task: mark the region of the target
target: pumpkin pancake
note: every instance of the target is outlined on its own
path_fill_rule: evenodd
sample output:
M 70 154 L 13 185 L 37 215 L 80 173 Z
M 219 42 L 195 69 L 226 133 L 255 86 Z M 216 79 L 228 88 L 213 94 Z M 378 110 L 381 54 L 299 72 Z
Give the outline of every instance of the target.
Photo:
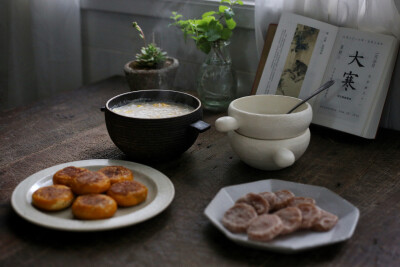
M 102 193 L 108 190 L 110 186 L 110 179 L 102 173 L 98 172 L 95 172 L 90 171 L 86 172 L 83 172 L 75 177 L 71 185 L 71 188 L 74 193 L 79 195 L 88 194 L 93 194 Z
M 145 200 L 147 196 L 148 190 L 146 186 L 137 181 L 131 180 L 133 181 L 126 181 L 114 183 L 107 192 L 107 196 L 108 195 L 113 198 L 117 202 L 119 206 L 123 206 L 124 207 L 137 205 Z
M 112 217 L 115 213 L 117 209 L 117 204 L 114 199 L 106 195 L 102 194 L 90 194 L 86 195 L 78 196 L 72 205 L 72 212 L 75 217 L 79 219 L 88 220 L 104 219 Z
M 71 186 L 73 179 L 78 175 L 84 172 L 86 172 L 90 171 L 84 168 L 76 167 L 72 166 L 68 166 L 56 172 L 53 176 L 53 184 L 59 184 L 69 186 Z
M 56 211 L 64 209 L 70 206 L 74 198 L 74 196 L 70 188 L 64 185 L 52 185 L 50 186 L 42 187 L 38 189 L 33 193 L 32 198 L 32 204 L 40 209 L 48 211 Z
M 111 184 L 113 184 L 117 182 L 128 181 L 133 180 L 133 175 L 132 171 L 122 166 L 109 166 L 102 168 L 97 172 L 100 172 L 106 175 L 110 180 Z

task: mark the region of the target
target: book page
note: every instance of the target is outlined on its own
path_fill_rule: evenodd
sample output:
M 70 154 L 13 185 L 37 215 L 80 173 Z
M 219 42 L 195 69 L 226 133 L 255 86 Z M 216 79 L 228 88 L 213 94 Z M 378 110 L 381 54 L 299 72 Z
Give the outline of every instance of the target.
M 301 16 L 289 13 L 283 13 L 280 19 L 278 26 L 257 90 L 256 94 L 279 94 L 302 98 L 307 97 L 321 85 L 325 70 L 332 48 L 334 44 L 338 28 L 329 24 Z
M 395 41 L 394 37 L 378 34 L 358 31 L 358 30 L 346 28 L 341 28 L 338 33 L 336 42 L 332 51 L 332 55 L 327 67 L 324 80 L 334 79 L 335 84 L 330 88 L 319 96 L 313 107 L 314 114 L 313 121 L 314 123 L 333 128 L 346 132 L 362 136 L 371 112 L 382 112 L 382 107 L 378 110 L 370 110 L 375 107 L 374 102 L 381 90 L 386 90 L 381 93 L 386 94 L 388 88 L 381 88 L 381 83 L 383 72 L 388 61 L 388 58 L 393 51 L 392 47 Z M 388 79 L 390 79 L 390 71 Z

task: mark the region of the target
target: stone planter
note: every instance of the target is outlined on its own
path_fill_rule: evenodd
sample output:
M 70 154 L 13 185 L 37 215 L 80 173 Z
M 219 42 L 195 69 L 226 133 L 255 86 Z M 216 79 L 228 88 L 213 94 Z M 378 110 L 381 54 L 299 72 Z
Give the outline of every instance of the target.
M 150 89 L 167 89 L 172 90 L 175 77 L 177 69 L 179 65 L 179 61 L 174 58 L 168 57 L 163 67 L 159 69 L 139 69 L 135 67 L 135 61 L 130 61 L 124 65 L 124 69 L 125 75 L 130 88 L 132 91 Z

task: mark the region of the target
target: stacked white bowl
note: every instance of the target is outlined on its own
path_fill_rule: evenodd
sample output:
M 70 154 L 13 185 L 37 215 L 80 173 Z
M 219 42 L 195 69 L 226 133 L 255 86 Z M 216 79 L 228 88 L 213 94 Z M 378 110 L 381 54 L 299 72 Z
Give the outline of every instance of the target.
M 221 132 L 227 132 L 230 144 L 232 148 L 242 161 L 249 165 L 258 169 L 267 170 L 275 170 L 284 168 L 290 166 L 303 155 L 307 148 L 310 140 L 310 133 L 309 128 L 312 118 L 312 107 L 307 103 L 303 104 L 290 114 L 286 114 L 289 110 L 301 101 L 301 99 L 287 96 L 277 95 L 253 95 L 236 99 L 230 103 L 228 110 L 228 116 L 218 118 L 215 123 L 216 129 Z

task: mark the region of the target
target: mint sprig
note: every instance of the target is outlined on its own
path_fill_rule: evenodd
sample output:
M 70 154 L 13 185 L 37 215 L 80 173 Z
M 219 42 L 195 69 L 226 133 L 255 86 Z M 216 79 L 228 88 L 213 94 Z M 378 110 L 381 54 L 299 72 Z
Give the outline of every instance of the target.
M 233 0 L 221 0 L 221 4 L 218 8 L 218 11 L 211 11 L 204 13 L 200 19 L 191 19 L 183 20 L 182 15 L 176 12 L 172 12 L 172 16 L 170 18 L 175 21 L 170 25 L 175 25 L 181 29 L 184 35 L 185 41 L 186 41 L 188 37 L 194 40 L 197 48 L 207 54 L 209 53 L 214 42 L 225 41 L 229 40 L 232 35 L 232 32 L 237 25 L 234 19 L 235 14 L 233 10 L 233 6 L 238 5 L 243 5 L 242 0 L 231 1 Z

